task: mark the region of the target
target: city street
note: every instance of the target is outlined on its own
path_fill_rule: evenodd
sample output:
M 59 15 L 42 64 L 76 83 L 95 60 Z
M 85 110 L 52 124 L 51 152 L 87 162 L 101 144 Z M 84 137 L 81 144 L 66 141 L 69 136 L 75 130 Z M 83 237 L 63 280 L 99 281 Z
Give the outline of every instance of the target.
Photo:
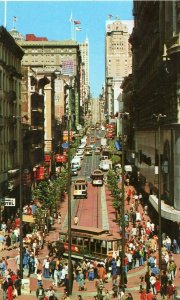
M 76 300 L 92 299 L 97 300 L 180 300 L 180 26 L 180 5 L 178 1 L 118 1 L 104 0 L 66 1 L 0 0 L 0 210 L 0 300 Z
M 145 275 L 146 269 L 147 267 L 143 266 L 129 271 L 128 276 L 127 292 L 132 292 L 134 300 L 140 299 L 139 287 L 140 283 L 140 276 Z M 96 217 L 87 217 L 86 210 L 93 211 L 93 201 L 90 201 L 90 199 L 94 199 L 95 194 L 96 196 L 96 192 L 94 189 L 94 196 L 93 193 L 93 188 L 89 185 L 89 193 L 91 196 L 86 200 L 79 200 L 87 203 L 86 206 L 83 205 L 78 214 L 79 218 L 79 226 L 97 226 L 96 221 Z M 61 208 L 62 218 L 62 225 L 55 223 L 54 230 L 50 232 L 45 241 L 56 241 L 58 238 L 60 228 L 63 227 L 64 220 L 66 219 L 67 209 L 67 198 L 66 198 Z M 113 221 L 114 210 L 112 206 L 112 202 L 110 200 L 110 195 L 106 187 L 106 200 L 108 212 L 108 222 L 110 227 L 110 231 L 118 232 L 118 228 Z M 37 280 L 33 274 L 30 279 L 31 295 L 23 295 L 17 298 L 19 299 L 26 300 L 32 300 L 36 299 L 35 293 L 37 286 Z M 83 299 L 92 299 L 96 293 L 95 282 L 87 281 L 87 291 L 81 292 Z M 8 262 L 8 267 L 12 269 L 12 270 L 16 270 L 16 266 L 15 261 L 13 257 L 17 254 L 17 250 L 12 250 L 10 251 L 5 251 L 2 255 L 7 255 L 11 257 Z M 177 273 L 174 282 L 175 286 L 180 290 L 180 274 L 179 269 L 180 265 L 179 254 L 173 256 L 177 265 Z M 73 289 L 73 293 L 70 299 L 77 299 L 77 295 L 79 294 L 78 288 L 78 284 L 74 281 Z M 43 285 L 46 289 L 52 284 L 52 279 L 43 279 Z M 112 281 L 109 277 L 108 283 L 105 283 L 105 286 L 111 293 L 112 289 Z M 47 254 L 46 245 L 38 257 L 42 260 Z M 63 295 L 63 287 L 56 289 L 56 294 L 60 297 Z M 125 209 L 129 209 L 129 205 L 126 204 Z M 145 216 L 145 221 L 150 217 Z M 140 210 L 142 214 L 142 206 L 140 206 Z M 99 219 L 99 226 L 101 226 L 101 223 Z M 76 211 L 76 206 L 74 208 Z M 157 255 L 157 253 L 154 254 Z

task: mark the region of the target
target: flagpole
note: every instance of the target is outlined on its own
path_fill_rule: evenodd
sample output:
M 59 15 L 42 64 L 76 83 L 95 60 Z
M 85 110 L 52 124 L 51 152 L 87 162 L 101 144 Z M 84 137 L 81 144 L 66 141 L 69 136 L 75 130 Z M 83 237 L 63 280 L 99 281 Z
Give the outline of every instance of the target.
M 13 17 L 13 28 L 15 28 L 16 17 Z
M 71 10 L 71 15 L 69 20 L 71 25 L 71 38 L 73 41 L 73 23 L 72 12 Z
M 4 26 L 6 29 L 6 24 L 7 26 L 6 22 L 7 23 L 6 19 L 7 21 L 7 0 L 4 0 Z

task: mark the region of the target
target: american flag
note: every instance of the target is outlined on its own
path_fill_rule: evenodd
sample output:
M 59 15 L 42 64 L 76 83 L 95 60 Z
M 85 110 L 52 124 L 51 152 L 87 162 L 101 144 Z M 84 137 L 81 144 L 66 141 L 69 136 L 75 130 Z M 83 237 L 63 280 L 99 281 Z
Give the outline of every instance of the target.
M 74 24 L 77 25 L 82 23 L 78 20 L 74 20 Z

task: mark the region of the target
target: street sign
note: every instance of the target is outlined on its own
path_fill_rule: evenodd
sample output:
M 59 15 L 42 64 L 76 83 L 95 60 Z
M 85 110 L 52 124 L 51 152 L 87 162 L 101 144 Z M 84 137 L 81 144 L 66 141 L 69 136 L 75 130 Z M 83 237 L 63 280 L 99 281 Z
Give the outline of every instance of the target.
M 62 146 L 62 148 L 67 149 L 68 147 L 68 143 L 63 143 Z
M 3 204 L 6 206 L 15 206 L 15 202 L 17 202 L 15 200 L 17 199 L 14 198 L 4 198 Z

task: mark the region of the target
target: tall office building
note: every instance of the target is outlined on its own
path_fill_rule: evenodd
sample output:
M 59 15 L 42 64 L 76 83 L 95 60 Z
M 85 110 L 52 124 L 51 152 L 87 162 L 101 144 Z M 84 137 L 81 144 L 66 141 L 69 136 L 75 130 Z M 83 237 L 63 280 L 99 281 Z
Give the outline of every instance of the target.
M 132 63 L 132 55 L 130 50 L 130 46 L 128 41 L 129 37 L 128 27 L 119 20 L 111 21 L 110 19 L 106 24 L 105 50 L 105 64 L 106 70 L 105 68 L 106 96 L 106 109 L 108 115 L 114 115 L 122 109 L 121 90 L 121 84 L 125 76 L 131 73 Z
M 166 227 L 166 230 L 172 230 L 175 234 L 175 228 L 179 230 L 176 222 L 180 222 L 180 151 L 180 25 L 179 21 L 180 9 L 179 1 L 134 1 L 134 7 L 133 11 L 135 20 L 135 25 L 130 40 L 132 45 L 133 57 L 132 91 L 127 93 L 132 95 L 132 103 L 134 110 L 134 151 L 136 154 L 136 164 L 140 168 L 141 172 L 146 178 L 146 187 L 149 185 L 150 201 L 157 212 L 157 195 L 161 194 L 162 204 L 161 210 L 162 218 L 162 226 Z M 158 171 L 162 180 L 158 181 Z M 180 232 L 177 235 L 180 241 Z M 166 117 L 160 118 L 164 115 Z
M 83 80 L 82 80 L 84 84 L 83 90 L 84 94 L 83 98 L 86 99 L 89 97 L 89 41 L 87 37 L 84 43 L 80 43 L 80 48 L 82 64 L 82 74 Z

